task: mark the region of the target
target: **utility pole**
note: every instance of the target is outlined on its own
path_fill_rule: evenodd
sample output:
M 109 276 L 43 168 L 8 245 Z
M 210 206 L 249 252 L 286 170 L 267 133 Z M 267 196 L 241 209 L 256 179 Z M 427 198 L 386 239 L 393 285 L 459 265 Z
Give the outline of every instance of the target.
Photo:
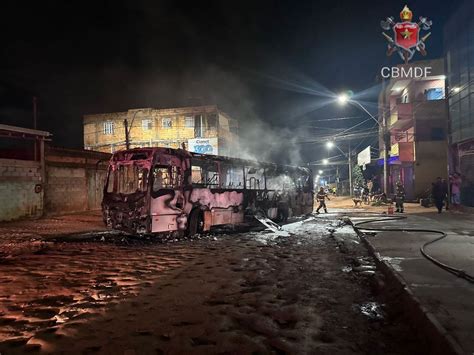
M 130 149 L 129 134 L 128 124 L 128 120 L 126 119 L 124 119 L 123 124 L 124 124 L 125 136 L 126 150 Z
M 383 168 L 384 188 L 384 192 L 387 197 L 389 193 L 388 168 L 388 147 L 390 147 L 390 136 L 387 129 L 386 122 L 385 122 L 384 122 L 382 127 L 383 151 Z M 384 116 L 384 121 L 385 121 L 385 117 Z
M 349 140 L 348 155 L 349 175 L 349 181 L 350 195 L 352 198 L 353 194 L 353 190 L 352 175 L 352 166 L 351 149 L 350 142 Z
M 35 96 L 33 96 L 33 101 L 32 99 L 33 107 L 33 129 L 37 129 L 37 97 Z M 35 140 L 34 145 L 34 160 L 37 160 L 37 140 Z
M 382 79 L 382 125 L 379 119 L 373 116 L 359 101 L 350 99 L 350 98 L 347 94 L 343 94 L 339 95 L 338 100 L 341 104 L 348 102 L 356 105 L 360 108 L 366 113 L 378 124 L 379 130 L 379 142 L 381 141 L 383 149 L 383 165 L 384 169 L 383 174 L 383 178 L 384 192 L 388 195 L 388 184 L 387 182 L 389 174 L 388 169 L 388 156 L 387 152 L 390 145 L 390 136 L 387 125 L 386 107 L 385 79 Z
M 382 100 L 382 120 L 381 133 L 382 137 L 381 138 L 382 142 L 383 154 L 383 178 L 384 192 L 387 197 L 389 192 L 388 185 L 389 185 L 388 178 L 388 147 L 391 142 L 387 142 L 387 137 L 388 129 L 387 131 L 386 98 L 386 94 L 385 90 L 386 90 L 385 78 L 382 78 L 382 91 L 383 95 Z

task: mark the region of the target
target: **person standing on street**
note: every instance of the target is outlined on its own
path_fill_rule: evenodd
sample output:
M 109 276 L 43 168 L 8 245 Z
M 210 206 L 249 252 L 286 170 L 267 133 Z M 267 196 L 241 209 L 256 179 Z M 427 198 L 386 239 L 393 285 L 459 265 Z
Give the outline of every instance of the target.
M 453 208 L 455 210 L 459 208 L 461 201 L 460 193 L 461 191 L 461 186 L 462 180 L 460 174 L 456 173 L 454 173 L 450 180 L 451 184 L 451 204 Z
M 444 184 L 441 177 L 437 177 L 437 181 L 433 184 L 432 189 L 432 196 L 439 213 L 441 213 L 447 193 L 447 189 Z
M 396 193 L 395 197 L 396 207 L 396 212 L 403 213 L 404 213 L 404 206 L 405 192 L 404 187 L 401 181 L 398 181 L 396 185 Z
M 447 180 L 443 178 L 441 181 L 442 181 L 443 187 L 446 193 L 445 196 L 445 208 L 447 212 L 449 210 L 450 200 L 449 195 L 448 184 Z
M 316 211 L 317 214 L 321 213 L 318 211 L 322 208 L 323 208 L 325 213 L 327 213 L 327 210 L 325 202 L 326 197 L 329 201 L 330 200 L 326 192 L 325 192 L 323 187 L 320 187 L 320 189 L 316 196 L 319 203 L 319 205 Z

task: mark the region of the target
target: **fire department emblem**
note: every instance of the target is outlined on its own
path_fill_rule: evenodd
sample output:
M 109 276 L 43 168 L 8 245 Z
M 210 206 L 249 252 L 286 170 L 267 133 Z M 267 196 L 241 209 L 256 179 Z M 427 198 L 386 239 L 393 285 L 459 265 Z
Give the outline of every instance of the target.
M 401 58 L 407 63 L 411 60 L 416 51 L 420 52 L 424 57 L 427 53 L 425 47 L 425 42 L 432 32 L 429 32 L 420 38 L 420 32 L 429 30 L 433 22 L 424 17 L 419 17 L 419 22 L 412 22 L 413 12 L 406 5 L 403 9 L 400 13 L 400 18 L 403 22 L 395 22 L 393 17 L 387 17 L 386 21 L 381 21 L 381 26 L 384 30 L 388 30 L 392 29 L 393 33 L 393 38 L 383 31 L 382 34 L 388 42 L 387 56 L 391 56 L 394 52 L 398 52 Z

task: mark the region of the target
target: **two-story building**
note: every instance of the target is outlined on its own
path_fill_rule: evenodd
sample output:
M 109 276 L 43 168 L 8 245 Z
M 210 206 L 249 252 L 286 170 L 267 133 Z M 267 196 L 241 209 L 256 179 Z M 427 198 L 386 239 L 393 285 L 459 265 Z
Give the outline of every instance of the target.
M 450 173 L 460 173 L 462 177 L 461 196 L 461 203 L 466 206 L 474 207 L 474 15 L 474 2 L 470 0 L 462 1 L 460 6 L 447 23 L 445 29 L 446 71 L 447 75 L 450 125 L 449 139 L 450 153 Z
M 402 182 L 405 188 L 407 199 L 413 200 L 424 196 L 438 176 L 447 178 L 447 105 L 445 99 L 445 87 L 444 62 L 443 58 L 434 60 L 418 61 L 398 66 L 407 68 L 412 67 L 431 68 L 429 76 L 417 78 L 391 78 L 385 85 L 385 89 L 379 94 L 379 117 L 385 119 L 390 139 L 390 150 L 388 159 L 389 167 L 389 191 L 393 192 L 398 181 Z
M 160 109 L 149 108 L 137 109 L 132 109 L 122 112 L 85 115 L 83 119 L 84 129 L 84 149 L 111 153 L 126 148 L 128 139 L 130 148 L 155 146 L 177 148 L 181 148 L 184 144 L 187 150 L 195 152 L 218 155 L 231 155 L 238 145 L 237 122 L 213 104 L 208 106 L 202 106 Z

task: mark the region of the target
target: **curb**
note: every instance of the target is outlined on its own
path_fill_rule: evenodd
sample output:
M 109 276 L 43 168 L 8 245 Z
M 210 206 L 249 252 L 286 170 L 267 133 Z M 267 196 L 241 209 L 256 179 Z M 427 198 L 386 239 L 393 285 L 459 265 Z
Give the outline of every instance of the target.
M 371 256 L 375 259 L 377 267 L 384 275 L 388 285 L 393 286 L 395 289 L 400 290 L 400 299 L 403 304 L 404 313 L 409 317 L 415 327 L 423 337 L 426 337 L 430 341 L 426 341 L 427 353 L 439 355 L 462 355 L 466 354 L 458 343 L 447 331 L 436 318 L 434 314 L 430 312 L 422 305 L 421 301 L 417 298 L 401 276 L 388 262 L 381 259 L 379 254 L 367 238 L 356 231 L 364 245 L 366 246 Z

